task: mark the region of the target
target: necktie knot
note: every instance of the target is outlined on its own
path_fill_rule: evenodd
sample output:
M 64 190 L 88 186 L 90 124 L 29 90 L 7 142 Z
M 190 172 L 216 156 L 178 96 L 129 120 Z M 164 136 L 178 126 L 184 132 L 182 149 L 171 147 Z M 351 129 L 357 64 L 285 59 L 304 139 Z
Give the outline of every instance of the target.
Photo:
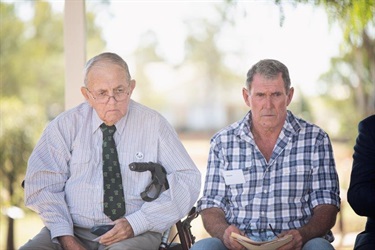
M 114 132 L 115 134 L 116 129 L 115 125 L 109 126 L 104 123 L 103 122 L 100 126 L 100 128 L 103 133 L 103 135 L 108 136 L 113 136 Z

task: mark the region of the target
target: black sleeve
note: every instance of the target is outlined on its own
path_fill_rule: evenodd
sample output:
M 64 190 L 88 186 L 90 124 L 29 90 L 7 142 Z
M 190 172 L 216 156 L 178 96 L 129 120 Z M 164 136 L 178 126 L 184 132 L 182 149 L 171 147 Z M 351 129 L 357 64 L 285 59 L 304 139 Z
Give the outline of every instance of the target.
M 359 215 L 375 218 L 375 114 L 365 119 L 359 123 L 358 128 L 359 133 L 354 148 L 353 161 L 351 177 L 348 193 L 348 201 L 355 212 Z

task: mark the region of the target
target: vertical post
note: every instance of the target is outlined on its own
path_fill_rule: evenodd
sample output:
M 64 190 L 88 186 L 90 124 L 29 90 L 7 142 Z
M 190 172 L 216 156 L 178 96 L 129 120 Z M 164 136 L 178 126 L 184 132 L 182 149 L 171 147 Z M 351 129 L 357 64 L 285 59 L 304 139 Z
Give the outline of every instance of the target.
M 80 88 L 83 84 L 83 70 L 86 59 L 86 45 L 85 4 L 85 0 L 65 0 L 64 13 L 64 43 L 65 65 L 65 109 L 73 108 L 84 100 L 80 91 Z

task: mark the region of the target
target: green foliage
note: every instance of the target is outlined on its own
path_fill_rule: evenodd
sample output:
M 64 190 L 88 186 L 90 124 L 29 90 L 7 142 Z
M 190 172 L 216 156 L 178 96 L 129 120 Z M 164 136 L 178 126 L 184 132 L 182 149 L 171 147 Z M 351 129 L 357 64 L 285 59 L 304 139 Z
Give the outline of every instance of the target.
M 352 45 L 351 50 L 337 57 L 331 59 L 331 69 L 321 77 L 326 82 L 330 82 L 329 86 L 325 87 L 326 103 L 334 103 L 340 108 L 339 117 L 342 124 L 341 130 L 341 135 L 345 135 L 348 139 L 352 139 L 356 137 L 357 133 L 356 126 L 363 118 L 375 113 L 375 38 L 370 38 L 364 31 L 363 36 L 363 43 L 358 46 Z
M 274 0 L 275 4 L 279 6 L 281 11 L 282 12 L 282 6 L 284 2 L 292 3 L 297 4 L 299 3 L 310 4 L 318 6 L 324 6 L 329 17 L 332 24 L 333 23 L 338 22 L 343 29 L 345 39 L 350 40 L 360 40 L 361 35 L 364 30 L 375 24 L 374 14 L 375 12 L 375 0 L 300 0 L 290 1 Z M 284 19 L 286 17 L 282 14 L 280 19 Z
M 16 4 L 1 3 L 1 33 L 0 37 L 1 51 L 1 84 L 3 89 L 2 96 L 16 96 L 22 100 L 22 102 L 29 104 L 40 104 L 48 113 L 50 105 L 57 106 L 60 111 L 63 109 L 64 92 L 63 49 L 63 38 L 62 15 L 52 13 L 51 7 L 47 2 L 37 1 L 32 4 L 34 14 L 31 20 L 22 20 L 16 13 Z
M 1 93 L 0 91 L 1 97 L 8 95 L 19 92 L 20 84 L 13 84 L 20 80 L 18 76 L 22 71 L 18 64 L 16 63 L 14 58 L 15 56 L 13 53 L 23 47 L 24 42 L 24 38 L 23 33 L 25 29 L 24 24 L 15 14 L 15 9 L 14 5 L 11 5 L 0 2 L 0 15 L 1 19 L 0 28 L 0 52 L 1 58 L 0 62 L 1 74 Z
M 7 190 L 7 193 L 3 192 L 4 197 L 0 198 L 2 202 L 7 202 L 7 205 L 22 204 L 22 190 L 20 185 L 24 176 L 28 158 L 34 146 L 38 136 L 39 136 L 46 123 L 46 118 L 44 113 L 40 106 L 36 105 L 26 105 L 15 97 L 6 97 L 0 99 L 0 115 L 1 119 L 0 134 L 0 163 L 1 185 L 4 191 Z
M 375 25 L 374 12 L 375 14 L 375 0 L 343 0 L 339 1 L 326 0 L 322 1 L 317 1 L 318 3 L 323 2 L 332 23 L 338 21 L 344 32 L 344 38 L 348 41 L 354 42 L 356 44 L 361 43 L 362 39 L 361 40 L 363 31 Z

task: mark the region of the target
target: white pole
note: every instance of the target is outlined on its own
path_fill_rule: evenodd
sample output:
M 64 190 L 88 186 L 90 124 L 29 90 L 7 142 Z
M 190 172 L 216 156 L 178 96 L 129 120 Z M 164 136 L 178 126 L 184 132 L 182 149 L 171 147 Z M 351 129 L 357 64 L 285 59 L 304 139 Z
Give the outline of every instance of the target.
M 65 0 L 64 19 L 64 43 L 65 65 L 65 109 L 69 109 L 81 103 L 84 99 L 80 91 L 80 88 L 83 84 L 83 70 L 86 59 L 86 29 L 85 20 L 86 22 L 85 13 L 85 0 Z

